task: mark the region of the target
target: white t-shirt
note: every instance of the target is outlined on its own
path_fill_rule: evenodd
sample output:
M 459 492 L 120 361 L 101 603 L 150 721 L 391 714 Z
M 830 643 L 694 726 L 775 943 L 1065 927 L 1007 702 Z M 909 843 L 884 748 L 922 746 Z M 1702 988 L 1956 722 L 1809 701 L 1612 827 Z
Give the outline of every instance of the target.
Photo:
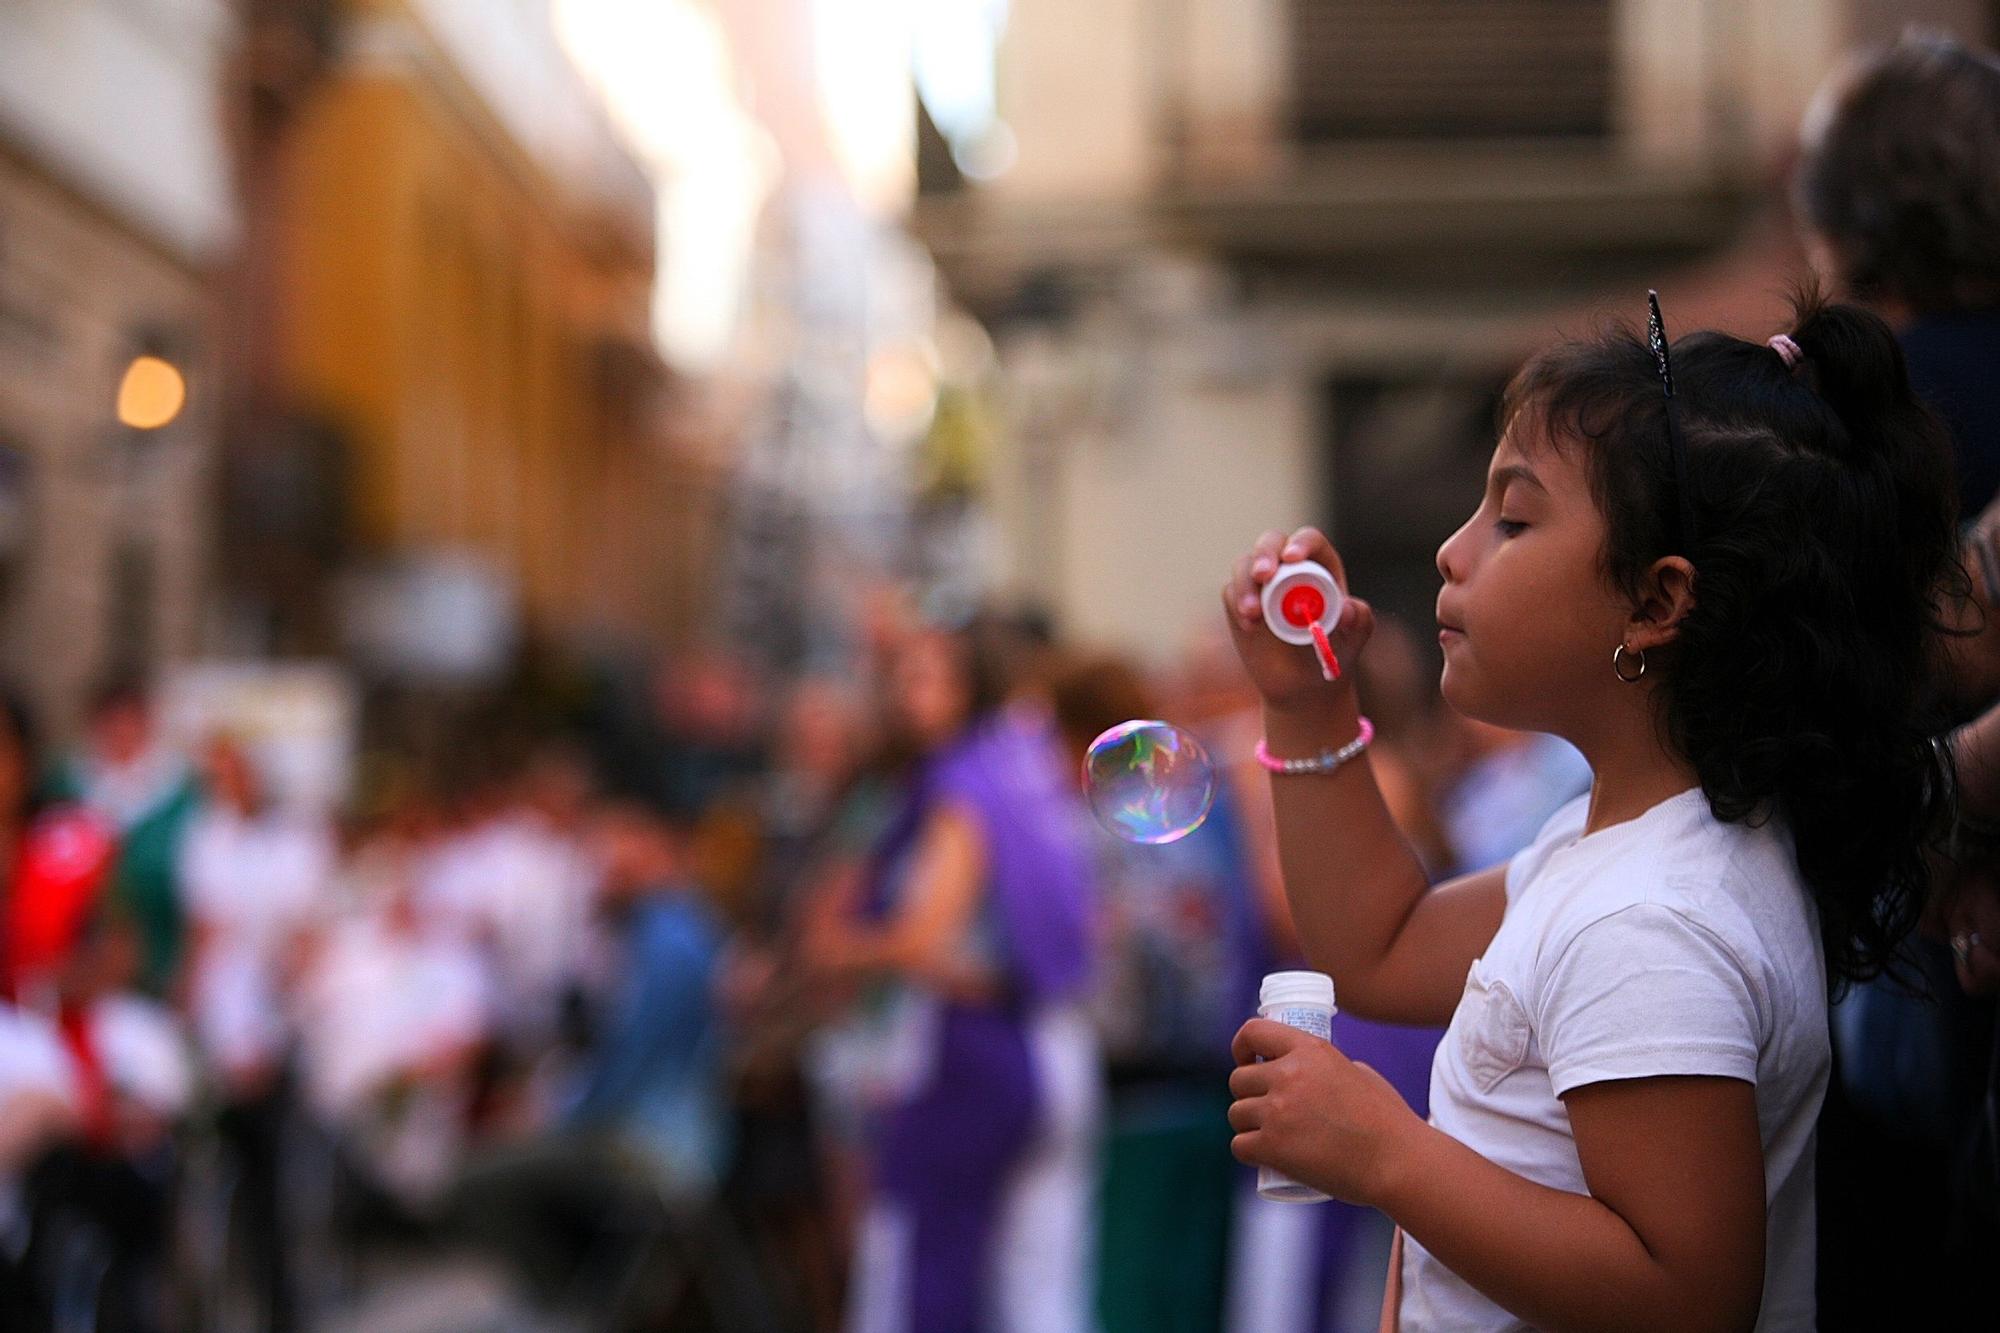
M 194 1091 L 194 1070 L 180 1022 L 170 1009 L 154 1001 L 134 995 L 114 994 L 97 1001 L 89 1014 L 93 1037 L 106 1082 L 118 1095 L 162 1119 L 171 1120 L 183 1114 L 191 1104 Z
M 1431 1123 L 1505 1168 L 1549 1187 L 1588 1194 L 1561 1094 L 1594 1082 L 1665 1075 L 1718 1075 L 1754 1083 L 1764 1157 L 1768 1231 L 1760 1331 L 1814 1327 L 1814 1134 L 1830 1068 L 1825 966 L 1815 912 L 1799 873 L 1789 832 L 1776 822 L 1757 828 L 1717 821 L 1699 790 L 1689 790 L 1629 821 L 1584 837 L 1588 797 L 1564 807 L 1508 866 L 1506 916 L 1484 956 L 1476 961 L 1432 1069 Z M 1403 1331 L 1528 1329 L 1406 1237 L 1400 1326 Z
M 78 1074 L 74 1060 L 54 1026 L 41 1017 L 0 1000 L 0 1107 L 21 1093 L 40 1093 L 55 1096 L 73 1109 L 80 1105 Z
M 472 943 L 480 952 L 503 1012 L 496 1015 L 509 1029 L 537 1035 L 555 1023 L 563 990 L 581 972 L 593 902 L 595 877 L 591 864 L 576 842 L 524 813 L 500 818 L 445 843 L 426 867 L 418 893 L 426 914 Z
M 301 1006 L 305 1082 L 312 1103 L 330 1120 L 343 1125 L 386 1085 L 422 1069 L 428 1062 L 478 1041 L 488 1030 L 488 989 L 476 954 L 463 940 L 443 931 L 398 927 L 382 913 L 346 921 L 333 931 L 326 949 L 307 982 Z
M 321 822 L 275 813 L 253 818 L 211 805 L 192 823 L 180 851 L 180 871 L 190 914 L 209 936 L 193 977 L 190 1009 L 197 1035 L 209 1057 L 232 1069 L 253 1066 L 277 1057 L 286 1042 L 278 970 L 286 944 L 330 911 L 330 887 L 336 862 L 332 832 Z
M 270 958 L 292 934 L 324 913 L 336 859 L 332 833 L 323 823 L 279 813 L 250 818 L 219 806 L 209 806 L 191 824 L 181 848 L 179 868 L 190 914 L 206 928 L 263 957 Z

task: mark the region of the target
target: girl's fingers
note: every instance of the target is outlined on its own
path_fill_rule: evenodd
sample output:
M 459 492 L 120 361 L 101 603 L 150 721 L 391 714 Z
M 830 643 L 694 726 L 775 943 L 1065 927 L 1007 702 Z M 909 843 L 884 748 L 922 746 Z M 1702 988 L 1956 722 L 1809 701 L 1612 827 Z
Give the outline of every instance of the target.
M 1253 548 L 1251 570 L 1253 582 L 1259 588 L 1271 578 L 1281 561 L 1281 553 L 1288 542 L 1284 534 L 1273 529 L 1261 535 Z
M 1240 1028 L 1232 1044 L 1232 1055 L 1239 1066 L 1250 1065 L 1260 1057 L 1269 1060 L 1275 1060 L 1287 1054 L 1301 1042 L 1310 1039 L 1298 1030 L 1272 1020 L 1261 1018 L 1251 1018 Z
M 1372 632 L 1373 620 L 1372 606 L 1359 599 L 1350 598 L 1343 605 L 1335 630 L 1336 634 L 1351 638 Z
M 1232 576 L 1225 593 L 1226 608 L 1241 627 L 1247 629 L 1251 627 L 1251 618 L 1261 613 L 1261 603 L 1251 572 L 1254 555 L 1246 555 L 1238 560 L 1232 570 Z
M 1237 1133 L 1231 1142 L 1231 1152 L 1241 1162 L 1247 1165 L 1262 1165 L 1262 1134 L 1260 1129 Z
M 1262 1116 L 1264 1104 L 1261 1098 L 1235 1101 L 1230 1107 L 1228 1113 L 1229 1124 L 1236 1133 L 1242 1134 L 1261 1129 Z
M 1312 560 L 1327 568 L 1334 576 L 1343 593 L 1347 591 L 1347 581 L 1343 563 L 1336 549 L 1324 533 L 1313 527 L 1304 527 L 1299 529 L 1286 540 L 1282 554 L 1284 561 Z
M 1258 1097 L 1268 1091 L 1270 1086 L 1270 1071 L 1266 1065 L 1252 1063 L 1239 1065 L 1230 1075 L 1228 1085 L 1232 1096 L 1237 1098 Z
M 1306 526 L 1297 529 L 1286 539 L 1282 557 L 1287 560 L 1316 559 L 1320 548 L 1326 544 L 1323 535 L 1314 527 Z
M 1968 995 L 1981 996 L 1991 994 L 2000 989 L 2000 954 L 1984 933 L 1970 927 L 1970 922 L 1957 922 L 1950 941 L 1954 956 L 1955 968 L 1960 986 Z

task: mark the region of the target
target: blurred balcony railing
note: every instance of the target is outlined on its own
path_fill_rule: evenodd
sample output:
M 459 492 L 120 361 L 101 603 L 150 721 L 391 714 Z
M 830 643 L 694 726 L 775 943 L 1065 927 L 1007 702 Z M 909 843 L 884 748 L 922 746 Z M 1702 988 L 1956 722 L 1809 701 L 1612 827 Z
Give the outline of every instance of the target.
M 1075 7 L 1017 5 L 1001 115 L 1020 126 L 1020 170 L 988 186 L 958 178 L 935 142 L 914 223 L 960 292 L 976 306 L 1001 314 L 1015 305 L 1024 278 L 1056 268 L 1078 276 L 1147 244 L 1196 249 L 1264 270 L 1300 270 L 1360 286 L 1432 287 L 1463 282 L 1588 287 L 1598 272 L 1695 254 L 1726 240 L 1769 184 L 1742 124 L 1744 85 L 1771 53 L 1742 54 L 1739 39 L 1770 17 L 1735 0 L 1183 0 L 1159 7 L 1128 0 L 1074 0 Z M 1091 60 L 1077 50 L 1123 51 Z
M 1310 144 L 1373 140 L 1545 137 L 1601 137 L 1610 132 L 1613 59 L 1611 0 L 1292 0 L 1292 123 L 1299 142 Z

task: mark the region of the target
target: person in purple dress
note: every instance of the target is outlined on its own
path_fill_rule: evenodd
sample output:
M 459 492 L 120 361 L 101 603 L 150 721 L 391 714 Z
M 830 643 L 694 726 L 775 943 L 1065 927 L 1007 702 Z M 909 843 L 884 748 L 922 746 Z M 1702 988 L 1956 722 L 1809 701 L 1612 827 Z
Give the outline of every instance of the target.
M 1095 1115 L 1096 1062 L 1082 1010 L 1091 968 L 1089 862 L 1052 729 L 1041 709 L 1007 700 L 996 653 L 977 630 L 913 634 L 892 669 L 890 708 L 893 724 L 917 754 L 901 810 L 875 847 L 855 912 L 821 928 L 811 953 L 823 974 L 867 979 L 867 1003 L 880 1017 L 869 1192 L 851 1292 L 850 1328 L 872 1332 L 970 1333 L 991 1329 L 1082 1329 L 1088 1322 L 1088 1132 Z

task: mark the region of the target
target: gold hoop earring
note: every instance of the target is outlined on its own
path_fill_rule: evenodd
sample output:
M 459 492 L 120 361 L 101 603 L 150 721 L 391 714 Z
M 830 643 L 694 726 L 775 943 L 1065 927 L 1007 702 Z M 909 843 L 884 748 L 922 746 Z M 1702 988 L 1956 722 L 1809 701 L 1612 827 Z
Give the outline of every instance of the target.
M 1626 675 L 1625 665 L 1628 649 L 1621 643 L 1614 651 L 1612 662 L 1615 676 L 1622 682 L 1628 684 L 1635 683 L 1645 676 L 1648 665 L 1645 650 L 1637 650 L 1638 671 L 1634 674 Z

